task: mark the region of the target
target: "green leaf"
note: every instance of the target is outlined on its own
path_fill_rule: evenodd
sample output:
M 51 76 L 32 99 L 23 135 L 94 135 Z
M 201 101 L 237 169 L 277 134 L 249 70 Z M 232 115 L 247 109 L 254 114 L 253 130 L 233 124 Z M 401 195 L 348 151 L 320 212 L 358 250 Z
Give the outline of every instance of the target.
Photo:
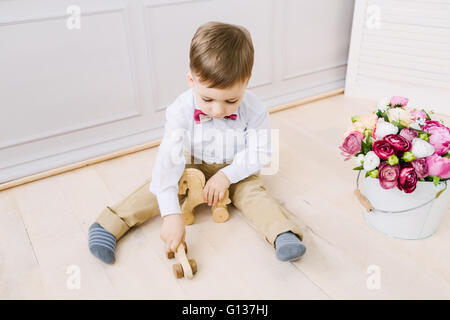
M 389 119 L 387 115 L 386 114 L 385 112 L 383 115 L 384 120 L 387 122 L 389 122 Z
M 433 182 L 436 187 L 438 185 L 440 181 L 440 177 L 433 176 Z
M 351 170 L 363 170 L 363 165 L 356 167 Z
M 360 119 L 360 116 L 359 115 L 354 115 L 356 116 L 352 116 L 351 120 L 353 124 L 354 123 Z
M 371 152 L 372 146 L 373 145 L 369 142 L 365 142 L 367 141 L 363 140 L 361 145 L 361 149 L 364 154 L 367 154 L 370 150 Z
M 399 158 L 394 154 L 390 156 L 389 155 L 387 162 L 390 164 L 388 165 L 394 166 L 398 164 L 399 162 Z

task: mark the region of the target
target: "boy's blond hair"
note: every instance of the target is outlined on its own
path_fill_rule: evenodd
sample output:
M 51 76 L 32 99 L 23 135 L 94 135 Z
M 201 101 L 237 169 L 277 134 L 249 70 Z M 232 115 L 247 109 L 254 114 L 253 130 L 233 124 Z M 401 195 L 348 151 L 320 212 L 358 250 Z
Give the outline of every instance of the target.
M 200 26 L 192 39 L 190 49 L 190 70 L 198 77 L 200 82 L 207 84 L 209 88 L 218 88 L 222 89 L 229 88 L 238 83 L 245 83 L 251 76 L 254 60 L 254 50 L 251 36 L 248 30 L 241 26 L 212 21 Z

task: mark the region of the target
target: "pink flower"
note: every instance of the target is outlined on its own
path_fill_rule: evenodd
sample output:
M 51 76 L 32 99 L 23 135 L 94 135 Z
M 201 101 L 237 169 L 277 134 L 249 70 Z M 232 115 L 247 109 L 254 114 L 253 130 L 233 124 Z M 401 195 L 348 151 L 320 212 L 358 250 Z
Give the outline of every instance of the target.
M 428 168 L 426 160 L 426 158 L 419 158 L 421 159 L 417 159 L 411 162 L 411 164 L 414 168 L 417 174 L 418 178 L 425 178 L 429 175 L 428 172 Z
M 433 155 L 426 158 L 426 162 L 428 167 L 428 174 L 432 176 L 436 176 L 442 178 L 440 179 L 445 179 L 450 178 L 450 158 L 442 157 L 439 156 L 435 154 L 433 154 Z
M 349 160 L 350 158 L 361 150 L 361 146 L 364 135 L 360 132 L 355 132 L 357 131 L 350 133 L 345 139 L 343 143 L 343 144 L 338 148 L 342 150 L 341 154 L 345 156 L 346 156 L 345 161 Z
M 418 118 L 427 119 L 427 115 L 422 111 L 416 110 L 410 110 L 410 111 L 412 118 L 413 121 L 416 121 Z
M 417 131 L 414 130 L 409 128 L 405 128 L 400 131 L 399 135 L 405 138 L 411 142 L 414 138 L 418 137 L 418 135 Z
M 376 126 L 378 119 L 377 115 L 372 113 L 373 114 L 368 114 L 360 117 L 357 122 L 361 123 L 362 126 L 366 129 L 372 129 Z
M 367 129 L 371 129 L 375 128 L 376 124 L 377 124 L 378 118 L 375 114 L 370 114 L 362 116 L 358 119 L 358 120 L 353 123 L 344 134 L 344 138 L 348 136 L 351 133 L 356 131 L 359 132 L 363 133 Z
M 399 175 L 398 188 L 406 193 L 412 193 L 416 188 L 418 178 L 415 170 L 414 167 L 410 166 L 404 166 L 406 167 L 402 168 Z
M 389 165 L 387 162 L 384 161 L 380 164 L 379 169 L 379 179 L 381 187 L 385 189 L 391 189 L 397 186 L 398 184 L 398 180 L 400 171 L 400 167 L 398 164 L 394 166 Z
M 410 112 L 400 107 L 398 108 L 393 108 L 389 109 L 386 113 L 390 123 L 398 122 L 402 125 L 406 127 L 409 127 L 414 121 L 412 120 L 412 116 Z
M 390 101 L 391 107 L 402 107 L 406 106 L 409 100 L 409 99 L 404 97 L 398 96 L 393 96 Z
M 437 121 L 432 121 L 428 120 L 421 130 L 432 134 L 429 138 L 429 142 L 435 149 L 435 153 L 438 155 L 442 155 L 447 153 L 450 149 L 450 129 Z

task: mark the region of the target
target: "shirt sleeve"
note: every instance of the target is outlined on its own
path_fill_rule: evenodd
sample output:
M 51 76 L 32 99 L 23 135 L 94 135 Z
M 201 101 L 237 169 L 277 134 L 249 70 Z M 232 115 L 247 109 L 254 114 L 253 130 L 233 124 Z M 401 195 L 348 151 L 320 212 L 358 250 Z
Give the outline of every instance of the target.
M 162 141 L 159 147 L 154 166 L 152 170 L 152 178 L 149 187 L 149 189 L 157 198 L 161 216 L 172 214 L 181 214 L 181 210 L 178 198 L 178 183 L 184 170 L 186 162 L 184 155 L 184 138 L 187 131 L 187 121 L 183 118 L 184 112 L 181 100 L 177 99 L 170 105 L 166 109 L 165 115 L 166 119 Z
M 271 137 L 269 117 L 268 111 L 261 101 L 257 100 L 255 108 L 251 111 L 245 132 L 245 149 L 237 153 L 234 157 L 232 163 L 219 170 L 223 172 L 227 176 L 231 183 L 235 183 L 248 177 L 249 176 L 258 172 L 270 161 L 271 155 Z

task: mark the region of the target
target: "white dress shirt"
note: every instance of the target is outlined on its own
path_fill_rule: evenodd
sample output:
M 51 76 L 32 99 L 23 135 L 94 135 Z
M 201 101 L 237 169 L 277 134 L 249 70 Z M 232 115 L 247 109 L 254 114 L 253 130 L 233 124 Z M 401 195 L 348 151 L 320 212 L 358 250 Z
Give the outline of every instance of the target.
M 190 88 L 179 95 L 166 109 L 166 118 L 164 135 L 152 170 L 152 177 L 149 189 L 157 198 L 160 210 L 162 216 L 175 213 L 181 213 L 178 197 L 178 183 L 184 170 L 186 162 L 184 151 L 207 163 L 219 163 L 232 162 L 220 170 L 228 177 L 231 183 L 235 183 L 249 176 L 258 172 L 269 162 L 271 154 L 271 139 L 268 110 L 253 92 L 246 90 L 240 105 L 234 113 L 238 115 L 236 120 L 226 119 L 212 119 L 198 123 L 194 121 L 194 109 L 198 107 L 193 89 Z

